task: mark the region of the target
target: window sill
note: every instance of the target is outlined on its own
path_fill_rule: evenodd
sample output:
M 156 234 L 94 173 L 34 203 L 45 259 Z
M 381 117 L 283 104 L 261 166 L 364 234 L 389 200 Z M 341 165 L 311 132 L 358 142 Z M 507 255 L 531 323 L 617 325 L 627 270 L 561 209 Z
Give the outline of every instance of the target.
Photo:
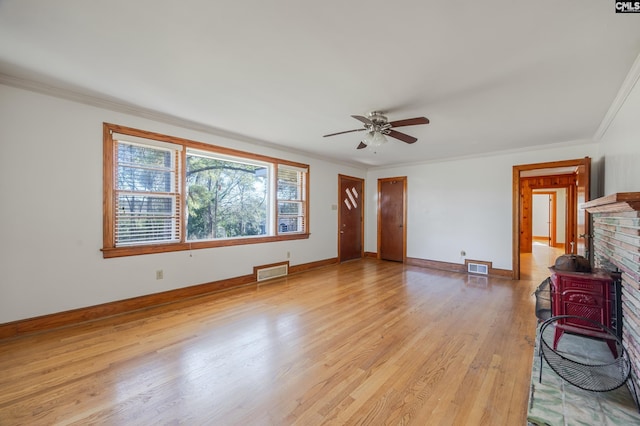
M 143 245 L 130 246 L 110 248 L 102 248 L 103 258 L 110 258 L 162 253 L 202 249 L 252 244 L 275 242 L 304 239 L 308 239 L 310 235 L 309 233 L 294 234 L 262 237 L 239 238 L 211 241 L 201 241 L 189 243 L 175 243 L 165 244 Z

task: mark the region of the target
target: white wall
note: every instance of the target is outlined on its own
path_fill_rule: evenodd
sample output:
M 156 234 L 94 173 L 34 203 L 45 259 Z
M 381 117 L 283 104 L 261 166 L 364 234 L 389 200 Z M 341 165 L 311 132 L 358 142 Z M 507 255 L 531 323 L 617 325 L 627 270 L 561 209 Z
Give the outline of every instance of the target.
M 550 237 L 550 196 L 547 194 L 536 194 L 534 190 L 532 198 L 533 200 L 532 215 L 532 233 L 533 237 Z
M 465 259 L 459 254 L 463 249 L 466 253 L 466 258 L 492 262 L 495 268 L 512 270 L 512 171 L 514 165 L 518 165 L 581 158 L 597 153 L 597 144 L 584 142 L 579 144 L 556 146 L 533 151 L 514 152 L 476 158 L 372 170 L 367 173 L 367 205 L 365 219 L 365 251 L 377 252 L 377 179 L 398 176 L 407 176 L 408 183 L 407 256 L 416 258 L 463 264 Z
M 339 165 L 186 129 L 11 87 L 0 85 L 0 140 L 2 144 L 0 159 L 0 193 L 3 207 L 0 211 L 1 252 L 0 257 L 0 323 L 6 322 L 249 274 L 253 266 L 286 260 L 286 252 L 291 251 L 291 265 L 337 257 L 337 212 L 330 208 L 336 203 L 339 173 L 365 178 L 365 170 Z M 102 245 L 102 122 L 109 122 L 310 164 L 310 238 L 306 240 L 227 247 L 183 252 L 103 259 L 100 249 Z M 164 280 L 155 280 L 156 269 L 164 270 Z
M 640 80 L 637 80 L 634 86 L 601 139 L 601 151 L 604 157 L 604 195 L 608 195 L 619 192 L 635 192 L 640 191 Z
M 548 196 L 545 194 L 537 194 L 535 193 L 541 191 L 548 192 L 554 192 L 556 195 L 556 244 L 560 244 L 565 242 L 567 203 L 566 192 L 566 188 L 548 188 L 533 191 L 534 212 L 533 215 L 533 236 L 547 236 L 548 232 Z M 536 209 L 542 209 L 539 214 Z M 536 202 L 541 203 L 536 207 Z M 544 198 L 544 202 L 540 201 Z

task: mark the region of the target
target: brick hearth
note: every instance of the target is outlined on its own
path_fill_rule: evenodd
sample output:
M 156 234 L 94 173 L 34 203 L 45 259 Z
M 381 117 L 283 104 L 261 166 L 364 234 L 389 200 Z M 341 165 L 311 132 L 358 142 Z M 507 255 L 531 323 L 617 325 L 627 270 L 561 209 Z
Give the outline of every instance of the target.
M 612 271 L 617 270 L 621 272 L 622 282 L 622 313 L 623 343 L 629 354 L 631 360 L 635 385 L 639 390 L 640 364 L 640 191 L 631 193 L 619 193 L 604 197 L 585 203 L 582 207 L 592 214 L 593 234 L 594 267 Z

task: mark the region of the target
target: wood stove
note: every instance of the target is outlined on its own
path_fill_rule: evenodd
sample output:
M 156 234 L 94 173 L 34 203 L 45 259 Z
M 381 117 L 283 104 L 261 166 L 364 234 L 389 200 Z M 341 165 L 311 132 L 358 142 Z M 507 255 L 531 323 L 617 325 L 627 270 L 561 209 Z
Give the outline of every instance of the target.
M 566 332 L 602 339 L 606 342 L 614 357 L 618 356 L 615 336 L 618 335 L 616 326 L 617 305 L 616 301 L 617 295 L 613 277 L 604 270 L 598 270 L 590 273 L 561 271 L 556 270 L 552 267 L 551 283 L 552 311 L 552 316 L 573 316 L 558 320 L 555 327 L 555 333 L 553 343 L 553 349 L 555 350 L 562 335 Z M 604 331 L 601 327 L 595 325 L 599 323 L 612 330 L 613 335 Z

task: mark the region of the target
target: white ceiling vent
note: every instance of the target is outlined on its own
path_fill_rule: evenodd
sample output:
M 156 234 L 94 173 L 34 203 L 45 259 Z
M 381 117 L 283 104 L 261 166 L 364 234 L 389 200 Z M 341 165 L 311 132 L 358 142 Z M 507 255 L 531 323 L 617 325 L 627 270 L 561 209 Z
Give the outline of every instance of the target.
M 488 266 L 484 264 L 476 263 L 468 262 L 470 263 L 467 263 L 468 268 L 468 272 L 471 273 L 486 275 L 488 274 Z
M 288 273 L 288 264 L 282 264 L 276 266 L 261 268 L 256 270 L 256 279 L 258 282 L 270 279 L 286 276 Z

